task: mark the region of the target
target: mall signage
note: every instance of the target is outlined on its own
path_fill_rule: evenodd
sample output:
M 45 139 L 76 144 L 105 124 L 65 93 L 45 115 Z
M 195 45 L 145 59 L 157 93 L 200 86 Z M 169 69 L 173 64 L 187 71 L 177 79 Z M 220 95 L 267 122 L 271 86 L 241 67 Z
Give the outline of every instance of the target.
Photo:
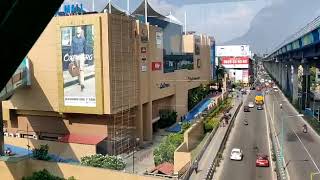
M 161 48 L 163 43 L 163 33 L 161 32 L 156 32 L 156 42 L 157 48 Z
M 147 48 L 145 47 L 141 47 L 141 53 L 146 53 L 147 52 Z
M 249 68 L 249 57 L 221 57 L 221 65 L 228 69 L 236 69 L 234 68 L 239 69 L 237 68 L 242 69 L 240 68 L 244 69 Z
M 162 63 L 160 62 L 152 62 L 152 71 L 162 70 L 160 69 L 162 69 Z
M 147 65 L 143 64 L 142 66 L 141 64 L 141 70 L 142 72 L 146 72 L 147 70 Z
M 68 4 L 64 5 L 64 13 L 67 14 L 82 14 L 84 12 L 83 5 L 84 4 Z
M 170 87 L 170 84 L 168 83 L 162 82 L 164 83 L 160 83 L 159 88 L 161 89 L 165 88 Z
M 141 54 L 141 59 L 144 63 L 147 59 L 147 58 L 146 54 Z
M 143 43 L 147 43 L 148 41 L 148 34 L 146 30 L 144 29 L 142 29 L 141 36 L 141 42 Z

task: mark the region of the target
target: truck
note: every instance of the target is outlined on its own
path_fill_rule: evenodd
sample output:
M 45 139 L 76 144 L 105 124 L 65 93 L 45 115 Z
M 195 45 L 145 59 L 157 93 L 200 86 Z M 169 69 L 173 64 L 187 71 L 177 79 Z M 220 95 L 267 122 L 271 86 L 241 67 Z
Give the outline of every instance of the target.
M 264 97 L 262 93 L 257 93 L 255 97 L 255 101 L 256 105 L 263 105 L 264 103 Z

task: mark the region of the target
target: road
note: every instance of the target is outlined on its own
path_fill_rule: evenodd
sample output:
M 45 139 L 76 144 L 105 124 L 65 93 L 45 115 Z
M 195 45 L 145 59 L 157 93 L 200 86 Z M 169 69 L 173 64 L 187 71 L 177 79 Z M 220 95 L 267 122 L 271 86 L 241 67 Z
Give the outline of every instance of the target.
M 320 173 L 319 169 L 320 165 L 320 138 L 309 126 L 308 130 L 309 130 L 307 134 L 302 132 L 302 125 L 305 123 L 302 117 L 295 116 L 299 113 L 293 108 L 293 107 L 286 99 L 283 94 L 279 91 L 280 92 L 273 92 L 266 96 L 266 104 L 268 112 L 272 118 L 273 114 L 273 103 L 274 105 L 274 122 L 276 131 L 278 135 L 278 139 L 281 145 L 282 139 L 284 146 L 284 153 L 285 161 L 288 173 L 291 180 L 303 180 L 310 179 L 311 173 Z M 284 134 L 283 139 L 281 135 L 282 119 L 283 121 L 283 130 Z M 320 175 L 316 174 L 313 179 L 316 180 L 320 180 Z M 281 103 L 283 108 L 281 109 L 279 105 Z
M 271 165 L 269 168 L 255 167 L 256 153 L 263 153 L 269 155 L 269 145 L 266 120 L 264 110 L 256 110 L 256 106 L 255 108 L 250 108 L 251 112 L 244 112 L 242 107 L 240 111 L 235 122 L 235 126 L 231 132 L 225 151 L 224 151 L 222 164 L 217 173 L 216 179 L 223 180 L 230 180 L 234 179 L 241 180 L 271 180 L 272 174 L 272 170 Z M 231 161 L 229 158 L 232 148 L 238 148 L 242 149 L 244 156 L 243 161 Z M 254 102 L 255 91 L 251 91 L 251 95 L 247 95 L 245 98 L 244 105 L 247 105 L 249 101 Z M 243 125 L 243 121 L 246 117 L 249 123 L 248 126 Z
M 205 179 L 208 171 L 208 169 L 213 161 L 219 150 L 220 146 L 227 131 L 229 125 L 228 125 L 224 127 L 219 127 L 215 133 L 202 157 L 199 162 L 198 172 L 197 174 L 194 170 L 189 179 L 192 180 Z M 241 99 L 234 99 L 234 104 L 235 106 L 230 110 L 231 114 L 234 114 L 238 106 L 241 102 Z

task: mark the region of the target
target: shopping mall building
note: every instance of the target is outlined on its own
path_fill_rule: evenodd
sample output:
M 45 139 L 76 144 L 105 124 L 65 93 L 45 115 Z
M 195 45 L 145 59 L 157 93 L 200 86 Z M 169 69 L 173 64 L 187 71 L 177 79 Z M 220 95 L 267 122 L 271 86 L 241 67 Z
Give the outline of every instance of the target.
M 85 144 L 99 143 L 99 153 L 117 154 L 131 150 L 136 137 L 142 142 L 151 142 L 153 137 L 153 124 L 159 120 L 159 109 L 172 109 L 178 113 L 178 119 L 188 112 L 188 91 L 199 86 L 208 83 L 211 77 L 210 49 L 212 42 L 208 36 L 191 34 L 183 35 L 182 25 L 169 21 L 163 16 L 157 13 L 148 5 L 153 16 L 148 18 L 148 23 L 144 23 L 139 7 L 130 17 L 122 13 L 94 13 L 82 15 L 66 16 L 55 16 L 48 25 L 27 55 L 26 59 L 30 76 L 30 83 L 26 86 L 17 89 L 10 99 L 2 102 L 3 117 L 6 131 L 9 135 L 22 138 L 31 137 L 39 139 Z

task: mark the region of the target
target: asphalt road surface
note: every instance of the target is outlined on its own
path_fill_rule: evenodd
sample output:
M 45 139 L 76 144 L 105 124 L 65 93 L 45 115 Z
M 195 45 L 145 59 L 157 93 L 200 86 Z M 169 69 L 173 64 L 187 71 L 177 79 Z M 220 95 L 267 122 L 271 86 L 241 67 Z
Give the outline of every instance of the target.
M 311 173 L 319 173 L 320 161 L 320 138 L 309 126 L 308 133 L 302 133 L 302 125 L 305 123 L 302 117 L 297 117 L 298 113 L 286 99 L 280 91 L 276 92 L 272 92 L 266 96 L 266 104 L 268 112 L 272 118 L 274 114 L 274 121 L 276 131 L 278 135 L 278 139 L 280 143 L 283 142 L 286 169 L 289 174 L 290 180 L 307 180 L 311 179 Z M 320 180 L 320 174 L 316 174 L 313 176 L 313 180 Z M 282 129 L 282 119 L 283 121 L 283 132 L 284 136 L 281 135 Z M 279 104 L 282 104 L 282 110 Z M 274 113 L 273 112 L 273 106 L 274 108 Z
M 256 167 L 255 162 L 257 153 L 263 153 L 269 156 L 269 144 L 265 114 L 265 110 L 257 110 L 255 105 L 255 107 L 250 109 L 251 112 L 243 112 L 243 106 L 240 110 L 229 138 L 226 148 L 224 152 L 223 159 L 220 170 L 221 171 L 216 179 L 223 180 L 234 180 L 232 179 L 241 180 L 272 180 L 272 171 L 271 164 L 269 168 L 261 167 Z M 242 161 L 233 161 L 229 158 L 232 148 L 238 148 L 242 149 L 244 156 Z M 254 103 L 255 91 L 251 91 L 251 95 L 244 96 L 244 105 L 247 105 L 250 101 Z M 246 127 L 243 123 L 243 119 L 247 119 L 249 124 Z

